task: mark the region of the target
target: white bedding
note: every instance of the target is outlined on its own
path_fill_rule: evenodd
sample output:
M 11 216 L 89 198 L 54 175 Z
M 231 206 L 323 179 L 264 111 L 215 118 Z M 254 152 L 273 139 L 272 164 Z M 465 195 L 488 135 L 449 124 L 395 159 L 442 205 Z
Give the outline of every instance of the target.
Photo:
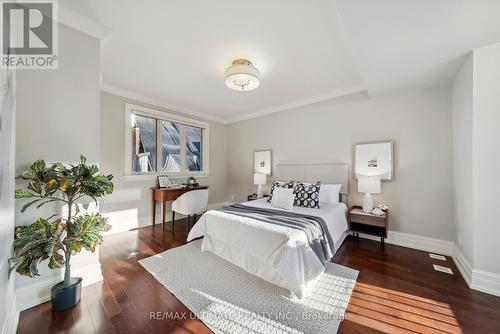
M 310 247 L 305 233 L 299 230 L 277 225 L 265 223 L 254 219 L 242 217 L 227 213 L 211 210 L 204 214 L 191 230 L 188 236 L 188 241 L 204 236 L 201 251 L 209 251 L 240 267 L 248 272 L 277 285 L 287 289 L 299 298 L 305 296 L 325 269 L 314 252 Z M 326 203 L 320 203 L 320 209 L 294 207 L 292 212 L 322 217 L 325 222 L 334 241 L 334 248 L 336 252 L 346 237 L 348 228 L 346 217 L 347 206 L 343 203 L 330 204 Z M 253 207 L 274 208 L 264 199 L 242 203 Z

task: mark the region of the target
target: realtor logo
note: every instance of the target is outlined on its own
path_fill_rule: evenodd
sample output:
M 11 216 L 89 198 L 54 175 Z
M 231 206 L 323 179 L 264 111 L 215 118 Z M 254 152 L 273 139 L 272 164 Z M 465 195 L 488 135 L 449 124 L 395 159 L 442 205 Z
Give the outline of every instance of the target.
M 1 1 L 2 32 L 1 35 L 1 44 L 2 55 L 0 68 L 31 69 L 56 69 L 58 65 L 57 56 L 58 33 L 57 12 L 57 2 L 48 0 L 32 0 L 28 2 L 8 1 Z

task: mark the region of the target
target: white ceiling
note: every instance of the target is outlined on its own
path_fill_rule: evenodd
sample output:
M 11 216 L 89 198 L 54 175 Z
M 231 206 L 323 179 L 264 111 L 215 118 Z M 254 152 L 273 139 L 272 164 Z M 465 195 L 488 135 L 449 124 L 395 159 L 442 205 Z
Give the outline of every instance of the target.
M 103 86 L 105 90 L 128 93 L 182 111 L 206 115 L 210 118 L 229 122 L 244 119 L 362 91 L 367 88 L 371 95 L 449 83 L 466 53 L 477 47 L 500 41 L 500 0 L 258 0 L 248 2 L 233 0 L 206 1 L 158 0 L 141 1 L 131 0 L 65 0 L 64 4 L 110 28 L 113 33 L 103 42 L 102 55 Z M 262 72 L 260 88 L 250 92 L 239 92 L 230 90 L 224 86 L 224 71 L 233 60 L 241 57 L 249 59 Z
M 364 80 L 371 95 L 414 89 L 449 83 L 462 63 L 465 55 L 473 49 L 500 41 L 500 0 L 337 0 L 336 3 L 349 40 L 358 59 L 358 63 Z

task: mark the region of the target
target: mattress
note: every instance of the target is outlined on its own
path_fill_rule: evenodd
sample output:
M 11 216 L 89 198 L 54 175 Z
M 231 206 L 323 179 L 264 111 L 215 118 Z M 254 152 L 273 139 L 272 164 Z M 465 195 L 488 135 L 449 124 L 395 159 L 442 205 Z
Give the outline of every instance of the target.
M 324 267 L 308 244 L 307 236 L 302 231 L 288 227 L 265 223 L 255 219 L 235 215 L 215 210 L 210 210 L 203 215 L 191 230 L 188 236 L 188 241 L 204 236 L 201 251 L 208 251 L 267 281 L 289 290 L 293 296 L 300 298 L 308 294 L 316 281 L 324 271 Z M 330 204 L 326 203 L 320 203 L 320 209 L 294 207 L 291 212 L 302 214 L 318 216 L 324 220 L 334 241 L 334 249 L 336 253 L 347 235 L 348 227 L 346 216 L 347 206 L 343 203 Z M 242 203 L 249 206 L 276 209 L 264 199 Z

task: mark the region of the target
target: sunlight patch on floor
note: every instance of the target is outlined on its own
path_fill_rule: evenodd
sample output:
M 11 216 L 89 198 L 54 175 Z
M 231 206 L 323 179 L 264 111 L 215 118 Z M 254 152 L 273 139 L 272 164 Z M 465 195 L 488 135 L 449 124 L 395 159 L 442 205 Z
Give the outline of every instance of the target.
M 351 322 L 387 333 L 448 333 L 457 334 L 462 333 L 460 325 L 455 317 L 453 312 L 448 304 L 425 298 L 393 290 L 358 282 L 355 287 L 347 310 L 346 319 Z
M 300 334 L 298 330 L 294 329 L 279 322 L 269 318 L 270 314 L 256 314 L 253 312 L 201 291 L 192 289 L 202 295 L 211 301 L 197 316 L 201 318 L 204 322 L 208 323 L 224 332 L 231 333 L 278 333 Z M 286 314 L 274 316 L 287 316 Z

